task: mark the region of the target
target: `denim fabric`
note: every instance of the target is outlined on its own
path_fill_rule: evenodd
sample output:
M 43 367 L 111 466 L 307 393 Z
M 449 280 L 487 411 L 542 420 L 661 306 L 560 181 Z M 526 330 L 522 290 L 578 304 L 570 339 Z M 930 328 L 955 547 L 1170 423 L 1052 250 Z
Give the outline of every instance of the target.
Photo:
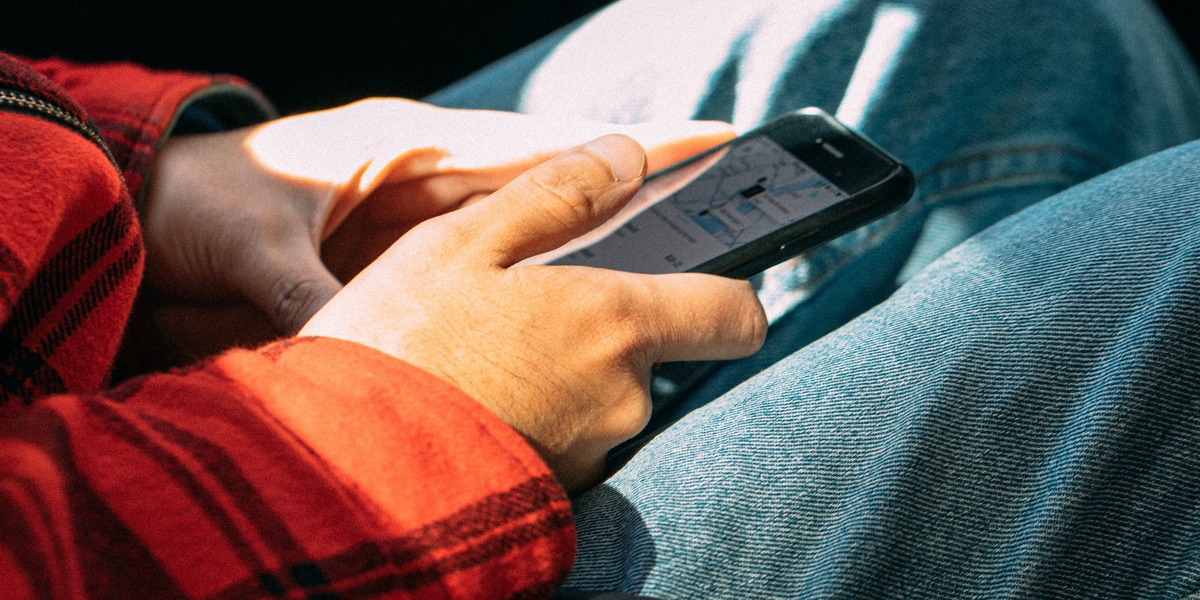
M 902 158 L 918 176 L 917 196 L 898 213 L 767 272 L 760 294 L 774 319 L 766 348 L 754 357 L 709 368 L 695 387 L 660 382 L 652 430 L 665 429 L 604 485 L 577 499 L 581 551 L 569 585 L 668 597 L 1015 596 L 1177 597 L 1199 591 L 1197 428 L 1197 211 L 1200 150 L 1190 145 L 1078 186 L 1099 173 L 1200 136 L 1200 89 L 1193 67 L 1151 5 L 1138 0 L 807 0 L 626 0 L 431 99 L 449 105 L 567 113 L 616 121 L 691 117 L 727 119 L 742 129 L 803 105 L 821 105 Z M 696 366 L 667 369 L 677 384 Z
M 935 262 L 884 303 L 689 415 L 653 440 L 605 485 L 577 500 L 580 558 L 569 584 L 586 589 L 621 588 L 663 598 L 766 597 L 1028 597 L 1181 598 L 1200 591 L 1200 266 L 1200 143 L 1154 156 L 1041 202 L 964 243 Z
M 899 284 L 948 249 L 1001 218 L 1067 187 L 1144 155 L 1200 137 L 1200 87 L 1190 61 L 1154 8 L 1146 2 L 1125 0 L 961 0 L 890 2 L 875 0 L 823 0 L 798 3 L 781 0 L 693 0 L 684 11 L 677 0 L 626 0 L 531 47 L 428 99 L 445 106 L 565 113 L 607 120 L 702 117 L 732 120 L 744 130 L 793 109 L 814 104 L 845 118 L 846 92 L 871 39 L 891 37 L 874 34 L 883 15 L 900 11 L 914 16 L 904 43 L 891 51 L 890 69 L 867 86 L 869 103 L 853 125 L 906 162 L 918 176 L 916 198 L 900 213 L 812 251 L 767 273 L 762 297 L 776 323 L 765 351 L 709 374 L 700 390 L 658 386 L 654 431 L 885 299 Z M 691 365 L 668 368 L 663 375 L 687 380 Z

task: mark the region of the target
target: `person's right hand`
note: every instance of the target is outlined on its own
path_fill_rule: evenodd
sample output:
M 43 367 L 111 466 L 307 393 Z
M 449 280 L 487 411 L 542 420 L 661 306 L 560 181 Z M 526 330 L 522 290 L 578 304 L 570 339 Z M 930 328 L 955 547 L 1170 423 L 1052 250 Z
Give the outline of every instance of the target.
M 644 275 L 575 266 L 514 266 L 523 259 L 554 248 L 604 221 L 621 207 L 639 187 L 646 169 L 642 148 L 625 136 L 611 135 L 581 146 L 528 171 L 487 199 L 417 225 L 366 268 L 309 321 L 300 335 L 341 338 L 373 347 L 419 367 L 459 387 L 524 435 L 545 459 L 568 490 L 578 490 L 595 483 L 602 474 L 605 453 L 645 427 L 650 409 L 648 384 L 652 365 L 664 361 L 730 359 L 751 354 L 761 346 L 767 328 L 764 313 L 748 282 L 701 274 Z M 305 415 L 287 415 L 304 439 L 304 421 L 322 418 L 308 409 Z M 329 440 L 305 439 L 319 454 Z

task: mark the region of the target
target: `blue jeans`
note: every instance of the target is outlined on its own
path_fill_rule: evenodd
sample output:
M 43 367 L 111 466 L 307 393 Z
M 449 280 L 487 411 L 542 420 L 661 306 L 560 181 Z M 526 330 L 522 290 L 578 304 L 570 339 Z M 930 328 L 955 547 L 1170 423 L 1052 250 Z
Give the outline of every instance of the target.
M 905 161 L 918 176 L 917 196 L 900 212 L 768 271 L 760 290 L 773 322 L 766 348 L 754 357 L 697 371 L 691 365 L 656 389 L 655 436 L 604 484 L 576 499 L 580 555 L 567 585 L 588 589 L 615 589 L 664 597 L 1180 597 L 1200 593 L 1200 188 L 1200 144 L 1139 158 L 1200 137 L 1200 86 L 1192 66 L 1149 4 L 1132 0 L 833 0 L 787 1 L 626 0 L 431 98 L 446 105 L 570 113 L 614 120 L 693 117 L 727 119 L 744 128 L 800 106 L 817 105 L 835 113 Z

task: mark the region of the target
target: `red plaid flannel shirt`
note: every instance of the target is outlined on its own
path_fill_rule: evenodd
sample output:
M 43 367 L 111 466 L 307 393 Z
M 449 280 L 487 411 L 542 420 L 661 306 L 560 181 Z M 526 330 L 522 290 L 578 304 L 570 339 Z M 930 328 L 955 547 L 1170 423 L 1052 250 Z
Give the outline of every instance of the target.
M 550 596 L 573 560 L 574 536 L 568 500 L 543 462 L 521 437 L 462 393 L 420 370 L 357 345 L 326 339 L 285 340 L 256 350 L 236 350 L 186 369 L 136 378 L 113 389 L 104 389 L 141 280 L 143 251 L 131 195 L 138 195 L 158 145 L 182 105 L 213 86 L 240 86 L 249 100 L 254 93 L 234 79 L 151 71 L 129 64 L 85 66 L 54 60 L 26 62 L 0 55 L 0 131 L 0 598 L 537 598 Z M 272 402 L 304 402 L 312 398 L 360 409 L 326 426 L 328 435 L 347 440 L 344 453 L 385 453 L 392 463 L 374 475 L 396 492 L 384 503 L 373 503 L 262 408 Z M 353 439 L 364 426 L 394 432 L 388 446 L 358 449 Z M 72 119 L 94 125 L 90 130 L 68 126 Z M 36 99 L 38 111 L 12 98 Z

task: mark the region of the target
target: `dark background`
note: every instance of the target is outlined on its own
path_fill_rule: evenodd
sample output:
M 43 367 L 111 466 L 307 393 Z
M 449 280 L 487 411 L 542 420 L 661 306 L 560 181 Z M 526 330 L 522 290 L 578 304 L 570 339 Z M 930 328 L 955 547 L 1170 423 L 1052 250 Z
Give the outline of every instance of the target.
M 56 55 L 78 60 L 130 60 L 154 67 L 239 74 L 260 86 L 284 113 L 332 106 L 375 94 L 419 98 L 607 3 L 603 0 L 432 0 L 345 0 L 337 2 L 276 2 L 260 0 L 123 0 L 117 2 L 46 0 L 0 0 L 0 50 L 30 57 Z
M 284 114 L 332 106 L 374 94 L 419 98 L 606 4 L 608 0 L 442 0 L 427 2 L 408 0 L 347 0 L 339 2 L 268 2 L 261 0 L 129 0 L 114 2 L 47 0 L 4 0 L 0 12 L 0 50 L 34 57 L 52 55 L 81 60 L 131 60 L 154 67 L 241 74 L 263 88 Z M 1197 57 L 1200 24 L 1189 18 L 1194 0 L 1158 0 L 1158 4 Z

